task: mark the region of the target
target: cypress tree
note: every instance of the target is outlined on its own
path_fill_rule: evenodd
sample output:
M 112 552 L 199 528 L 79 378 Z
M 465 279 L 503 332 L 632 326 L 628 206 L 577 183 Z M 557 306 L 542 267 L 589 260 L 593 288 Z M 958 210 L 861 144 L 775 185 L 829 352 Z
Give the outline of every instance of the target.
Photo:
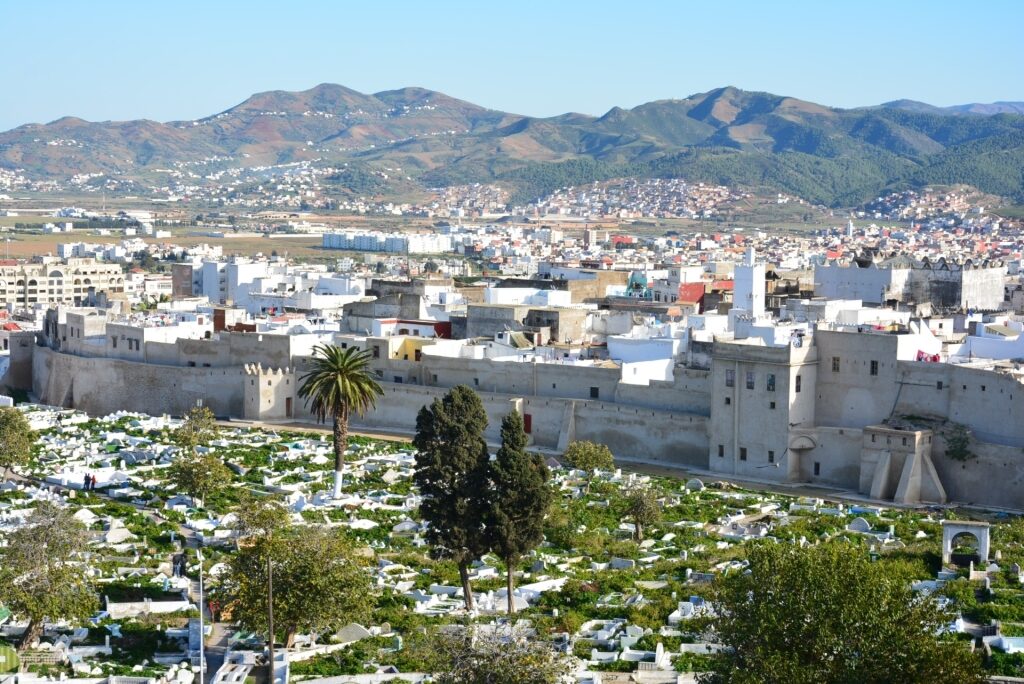
M 433 558 L 453 560 L 458 566 L 467 610 L 473 610 L 473 599 L 468 573 L 469 564 L 489 550 L 485 525 L 488 509 L 489 454 L 484 436 L 488 418 L 479 396 L 471 388 L 460 385 L 419 411 L 413 443 L 417 451 L 414 480 L 423 498 L 420 509 L 421 515 L 429 524 L 426 534 Z
M 507 574 L 508 614 L 514 613 L 513 589 L 514 585 L 514 567 L 525 553 L 535 548 L 543 540 L 543 520 L 553 498 L 548 482 L 548 468 L 540 455 L 526 453 L 527 438 L 520 413 L 514 411 L 503 419 L 501 429 L 501 445 L 491 469 L 493 491 L 488 525 L 492 549 L 505 561 Z

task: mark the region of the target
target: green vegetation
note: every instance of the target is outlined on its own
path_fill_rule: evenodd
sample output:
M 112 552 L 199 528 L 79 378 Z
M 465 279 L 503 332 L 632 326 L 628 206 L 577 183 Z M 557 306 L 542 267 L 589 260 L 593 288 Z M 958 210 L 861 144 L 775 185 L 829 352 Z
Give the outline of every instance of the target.
M 950 428 L 946 436 L 946 456 L 955 460 L 962 461 L 967 461 L 975 456 L 970 450 L 970 434 L 966 426 L 955 422 Z
M 168 473 L 171 481 L 177 486 L 179 490 L 204 503 L 208 497 L 225 489 L 232 482 L 232 473 L 220 458 L 211 452 L 203 453 L 193 453 L 180 454 L 172 463 Z
M 658 502 L 656 493 L 645 487 L 638 487 L 629 492 L 627 498 L 627 513 L 635 525 L 634 539 L 639 542 L 644 540 L 643 529 L 657 522 L 661 516 L 661 508 Z
M 587 472 L 587 491 L 589 492 L 590 483 L 594 470 L 610 470 L 614 464 L 613 456 L 610 450 L 606 445 L 580 439 L 569 444 L 562 458 L 570 467 Z
M 492 548 L 506 563 L 508 614 L 514 613 L 514 568 L 524 554 L 536 548 L 543 540 L 543 521 L 554 495 L 549 484 L 549 472 L 542 455 L 526 453 L 527 438 L 521 415 L 514 411 L 503 419 L 501 430 L 501 446 L 491 467 L 492 495 L 487 523 Z
M 198 446 L 206 445 L 216 435 L 216 419 L 211 409 L 205 406 L 198 406 L 191 409 L 185 417 L 183 424 L 173 434 L 174 441 L 183 448 L 194 452 Z
M 299 93 L 262 94 L 260 103 L 244 103 L 217 116 L 223 135 L 211 142 L 204 127 L 175 130 L 172 136 L 156 122 L 82 123 L 74 134 L 93 154 L 71 159 L 63 148 L 26 148 L 36 136 L 47 139 L 61 136 L 60 122 L 44 125 L 27 137 L 18 129 L 0 134 L 0 161 L 43 179 L 93 171 L 147 183 L 164 176 L 155 169 L 221 154 L 226 161 L 208 168 L 223 170 L 243 145 L 253 158 L 288 163 L 304 156 L 306 140 L 331 141 L 320 151 L 324 165 L 335 170 L 324 179 L 330 195 L 326 208 L 332 210 L 337 198 L 362 196 L 394 199 L 422 194 L 425 187 L 495 181 L 513 189 L 512 202 L 522 204 L 566 185 L 579 185 L 620 176 L 682 177 L 692 181 L 769 188 L 829 206 L 855 206 L 889 189 L 938 184 L 966 183 L 988 193 L 1024 202 L 1024 116 L 1016 114 L 968 115 L 906 103 L 844 111 L 768 93 L 722 88 L 680 99 L 653 101 L 628 110 L 615 108 L 598 118 L 573 114 L 541 119 L 491 111 L 435 93 L 393 97 L 389 94 L 364 95 L 330 84 Z M 337 112 L 360 112 L 353 119 L 291 116 L 272 119 L 252 117 L 253 107 L 297 114 L 326 107 Z M 260 181 L 248 179 L 227 194 L 232 200 L 253 191 Z M 447 104 L 422 115 L 415 106 L 424 96 Z M 424 127 L 453 133 L 424 137 Z M 378 117 L 379 126 L 365 127 L 365 115 Z M 309 207 L 300 197 L 298 209 Z M 28 218 L 18 220 L 34 229 Z M 96 222 L 79 227 L 102 227 Z
M 348 435 L 350 414 L 362 415 L 376 404 L 377 398 L 383 394 L 381 387 L 370 375 L 369 363 L 371 358 L 369 352 L 354 347 L 345 349 L 335 345 L 326 344 L 314 346 L 311 361 L 311 368 L 300 380 L 301 384 L 298 393 L 311 407 L 314 415 L 321 424 L 331 417 L 335 465 L 334 497 L 339 498 L 343 483 L 344 455 L 348 445 Z
M 18 646 L 18 651 L 23 651 L 40 637 L 43 631 L 44 620 L 81 619 L 89 615 L 97 605 L 96 598 L 87 579 L 73 561 L 86 549 L 88 538 L 85 528 L 72 516 L 72 512 L 46 501 L 38 503 L 24 525 L 7 535 L 7 545 L 0 556 L 0 604 L 6 605 L 12 612 L 27 616 L 29 623 Z
M 484 523 L 489 505 L 487 498 L 489 472 L 489 452 L 483 435 L 488 421 L 481 399 L 471 388 L 460 385 L 421 409 L 417 416 L 415 437 L 413 443 L 417 450 L 414 480 L 424 498 L 420 508 L 421 517 L 430 524 L 426 536 L 435 558 L 452 560 L 457 564 L 467 610 L 473 610 L 473 595 L 469 580 L 469 564 L 487 552 L 489 544 Z
M 351 542 L 336 529 L 307 526 L 279 529 L 272 534 L 258 533 L 230 559 L 228 575 L 223 586 L 225 594 L 229 597 L 233 618 L 245 628 L 262 633 L 268 632 L 268 583 L 272 572 L 273 584 L 273 614 L 275 633 L 283 635 L 286 648 L 293 646 L 295 635 L 301 630 L 321 633 L 364 618 L 370 606 L 369 579 Z
M 928 684 L 935 682 L 983 682 L 980 659 L 955 641 L 935 637 L 952 617 L 929 601 L 916 600 L 905 577 L 893 573 L 886 566 L 871 562 L 863 550 L 840 544 L 826 544 L 810 547 L 762 543 L 748 547 L 749 573 L 736 573 L 721 580 L 716 627 L 723 643 L 732 649 L 714 664 L 713 671 L 701 678 L 707 684 L 734 683 L 795 684 L 858 682 L 871 683 L 898 682 Z
M 5 407 L 0 409 L 0 465 L 3 469 L 3 475 L 6 480 L 10 468 L 27 464 L 30 459 L 35 436 L 22 412 L 14 408 Z

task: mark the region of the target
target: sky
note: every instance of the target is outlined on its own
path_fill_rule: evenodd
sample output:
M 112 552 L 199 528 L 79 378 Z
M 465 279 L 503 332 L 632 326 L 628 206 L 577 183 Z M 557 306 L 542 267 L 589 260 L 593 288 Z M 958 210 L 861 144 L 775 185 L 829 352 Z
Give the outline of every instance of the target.
M 335 2 L 235 0 L 148 0 L 114 1 L 0 0 L 0 130 L 71 115 L 90 120 L 126 119 L 189 120 L 225 110 L 258 91 L 303 90 L 322 82 L 338 83 L 366 93 L 418 85 L 491 108 L 538 117 L 573 111 L 598 115 L 614 106 L 631 107 L 655 99 L 680 98 L 726 85 L 796 97 L 837 107 L 856 107 L 905 98 L 942 105 L 1024 99 L 1024 62 L 1019 31 L 1024 22 L 1024 2 L 1009 0 L 982 2 L 840 0 L 733 2 L 560 0 L 503 2 L 387 1 Z

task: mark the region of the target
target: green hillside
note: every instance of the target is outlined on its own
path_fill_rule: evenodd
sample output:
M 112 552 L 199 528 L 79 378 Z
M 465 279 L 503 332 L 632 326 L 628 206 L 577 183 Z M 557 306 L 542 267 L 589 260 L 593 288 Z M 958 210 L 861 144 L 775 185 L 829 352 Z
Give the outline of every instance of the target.
M 88 122 L 68 117 L 45 125 L 31 124 L 0 134 L 0 167 L 23 169 L 37 178 L 67 178 L 78 173 L 106 173 L 134 179 L 175 163 L 217 157 L 224 166 L 254 166 L 307 160 L 326 165 L 356 164 L 360 170 L 399 166 L 422 188 L 465 182 L 502 182 L 514 187 L 513 201 L 527 201 L 559 187 L 622 175 L 685 177 L 694 181 L 765 186 L 833 206 L 855 205 L 890 188 L 939 183 L 965 183 L 989 193 L 1024 201 L 1024 118 L 1015 102 L 940 108 L 906 99 L 870 108 L 841 110 L 783 96 L 726 87 L 682 99 L 650 102 L 631 109 L 614 108 L 599 118 L 574 113 L 542 119 L 491 110 L 423 88 L 404 88 L 371 95 L 325 83 L 305 92 L 263 92 L 219 114 L 192 122 Z M 368 181 L 364 175 L 351 174 L 351 188 L 343 174 L 332 180 L 341 189 L 362 193 Z

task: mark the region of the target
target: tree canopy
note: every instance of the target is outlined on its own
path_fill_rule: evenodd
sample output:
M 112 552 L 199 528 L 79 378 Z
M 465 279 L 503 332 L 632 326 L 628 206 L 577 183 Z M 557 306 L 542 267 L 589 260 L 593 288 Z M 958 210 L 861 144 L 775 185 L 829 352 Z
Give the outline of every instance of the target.
M 275 630 L 289 648 L 299 632 L 323 633 L 364 618 L 370 604 L 370 581 L 359 554 L 350 541 L 338 529 L 304 526 L 279 530 L 272 536 L 252 538 L 231 558 L 223 587 L 229 599 L 234 619 L 247 629 L 265 634 L 268 627 L 268 560 L 273 567 L 273 609 Z
M 175 430 L 173 437 L 178 444 L 184 448 L 193 451 L 199 446 L 205 445 L 216 436 L 216 417 L 210 408 L 206 406 L 198 406 L 192 408 L 186 415 L 183 424 Z
M 516 410 L 503 419 L 501 429 L 502 442 L 491 468 L 492 492 L 488 526 L 492 549 L 506 562 L 508 613 L 514 612 L 513 595 L 514 564 L 526 553 L 538 546 L 543 539 L 543 525 L 545 516 L 553 497 L 552 491 L 548 484 L 549 472 L 543 458 L 538 454 L 526 453 L 527 438 L 521 416 Z
M 244 496 L 236 512 L 237 517 L 236 526 L 240 538 L 252 537 L 267 538 L 272 536 L 276 533 L 285 530 L 289 525 L 289 512 L 279 501 L 267 496 L 250 496 Z
M 12 407 L 2 407 L 0 411 L 0 465 L 3 469 L 5 478 L 10 468 L 26 464 L 30 458 L 35 436 L 22 412 Z
M 473 607 L 472 593 L 468 576 L 468 564 L 481 556 L 489 547 L 485 524 L 489 508 L 487 497 L 489 481 L 489 454 L 484 435 L 488 420 L 481 399 L 471 388 L 460 385 L 421 409 L 417 417 L 416 432 L 413 443 L 417 450 L 414 480 L 423 498 L 420 508 L 421 517 L 429 524 L 426 534 L 433 557 L 454 560 L 459 567 L 467 610 Z
M 571 442 L 562 457 L 573 468 L 590 472 L 597 469 L 607 470 L 612 468 L 614 464 L 613 455 L 606 445 L 584 440 Z
M 627 493 L 627 514 L 632 520 L 635 526 L 634 539 L 639 542 L 643 540 L 644 529 L 658 521 L 661 517 L 661 507 L 654 491 L 646 487 L 635 487 Z
M 570 442 L 563 456 L 563 460 L 575 469 L 587 472 L 587 488 L 589 492 L 590 483 L 594 470 L 610 470 L 614 464 L 614 459 L 610 450 L 606 445 L 584 440 Z
M 434 663 L 434 681 L 440 684 L 557 684 L 564 681 L 573 670 L 568 658 L 555 652 L 550 645 L 541 639 L 523 637 L 506 628 L 493 633 L 479 633 L 461 632 L 439 633 L 430 642 Z
M 11 532 L 7 538 L 7 547 L 0 550 L 0 602 L 16 613 L 28 618 L 29 624 L 19 645 L 19 651 L 29 646 L 42 634 L 43 620 L 85 619 L 97 608 L 97 599 L 82 569 L 76 562 L 79 555 L 87 548 L 88 536 L 85 527 L 66 510 L 43 500 L 37 504 L 35 509 L 22 526 Z
M 335 462 L 334 498 L 341 496 L 344 455 L 347 448 L 350 415 L 354 413 L 361 416 L 376 405 L 377 398 L 383 395 L 383 390 L 371 375 L 369 365 L 371 356 L 367 351 L 352 347 L 343 349 L 335 344 L 315 345 L 309 364 L 309 370 L 300 379 L 299 396 L 303 398 L 319 422 L 326 422 L 329 417 L 332 421 L 332 432 Z
M 723 644 L 731 648 L 716 661 L 713 671 L 701 676 L 703 684 L 881 684 L 895 682 L 906 684 L 931 684 L 936 682 L 981 683 L 980 661 L 960 643 L 937 636 L 953 618 L 929 599 L 915 596 L 903 575 L 890 573 L 885 565 L 871 561 L 863 549 L 836 542 L 804 548 L 795 545 L 762 543 L 748 547 L 749 573 L 735 573 L 723 579 L 719 588 L 716 627 Z
M 179 490 L 200 501 L 205 501 L 209 495 L 218 492 L 229 484 L 233 478 L 230 470 L 221 459 L 212 453 L 183 453 L 176 456 L 169 469 L 169 477 Z

